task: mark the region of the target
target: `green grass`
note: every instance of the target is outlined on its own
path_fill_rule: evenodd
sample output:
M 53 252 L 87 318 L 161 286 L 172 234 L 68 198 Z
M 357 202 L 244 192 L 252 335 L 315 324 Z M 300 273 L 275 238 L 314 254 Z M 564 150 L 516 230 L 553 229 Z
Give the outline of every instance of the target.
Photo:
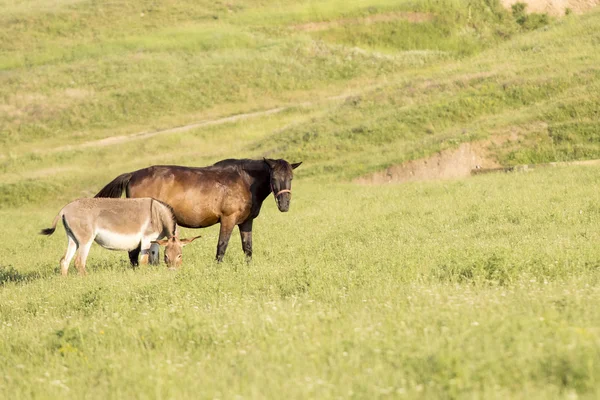
M 0 268 L 0 398 L 279 398 L 283 395 L 294 398 L 596 398 L 600 396 L 599 241 L 599 167 L 562 167 L 523 173 L 480 176 L 468 180 L 365 187 L 348 183 L 353 178 L 467 142 L 517 136 L 515 140 L 490 148 L 500 164 L 511 165 L 599 158 L 600 13 L 544 21 L 539 15 L 521 23 L 494 0 L 352 1 L 130 2 L 126 4 L 82 1 L 65 2 L 0 0 L 0 218 L 3 228 Z M 280 214 L 269 197 L 255 225 L 253 263 L 246 266 L 236 230 L 222 265 L 213 263 L 219 227 L 203 229 L 203 238 L 184 249 L 184 269 L 174 273 L 161 266 L 131 270 L 125 254 L 92 247 L 87 278 L 58 276 L 58 262 L 67 245 L 62 227 L 51 238 L 37 235 L 69 200 L 92 196 L 117 174 L 154 164 L 207 165 L 223 158 L 266 156 L 304 162 L 296 172 L 291 212 Z M 90 141 L 143 132 L 283 106 L 280 113 L 118 143 L 78 147 Z
M 135 8 L 112 12 L 108 21 L 83 3 L 55 10 L 46 23 L 85 11 L 93 14 L 75 36 L 44 34 L 40 50 L 26 52 L 16 47 L 6 54 L 35 57 L 46 53 L 59 58 L 64 50 L 73 56 L 24 67 L 10 67 L 2 74 L 2 114 L 4 159 L 0 160 L 1 170 L 27 170 L 45 165 L 64 168 L 76 157 L 89 168 L 99 163 L 118 166 L 113 161 L 127 150 L 110 155 L 116 146 L 78 152 L 47 150 L 100 138 L 158 129 L 244 112 L 291 106 L 286 115 L 265 129 L 259 122 L 249 134 L 245 123 L 155 139 L 141 147 L 160 148 L 169 157 L 153 151 L 152 158 L 187 162 L 191 146 L 181 151 L 180 143 L 218 144 L 224 134 L 240 142 L 213 154 L 195 150 L 192 165 L 229 156 L 235 151 L 244 156 L 260 156 L 267 153 L 311 161 L 302 174 L 330 179 L 350 178 L 469 141 L 497 136 L 512 131 L 521 132 L 520 141 L 496 150 L 499 161 L 505 165 L 593 158 L 599 153 L 589 135 L 597 127 L 599 15 L 570 16 L 529 34 L 517 34 L 519 26 L 510 14 L 484 4 L 471 1 L 471 11 L 460 2 L 433 3 L 356 3 L 353 7 L 337 9 L 337 2 L 271 6 L 249 4 L 231 11 L 200 4 L 186 16 L 176 7 L 156 9 L 157 28 L 125 18 Z M 8 32 L 26 43 L 47 13 L 43 8 L 32 15 L 15 12 L 14 20 L 26 23 L 9 25 Z M 360 25 L 361 18 L 396 15 L 408 12 L 424 13 L 434 18 L 423 22 L 385 21 Z M 316 23 L 339 22 L 334 28 L 308 33 L 295 27 L 312 20 Z M 130 21 L 118 29 L 109 29 L 109 19 Z M 326 100 L 341 95 L 351 96 L 345 100 Z M 557 129 L 563 131 L 559 139 L 552 135 Z M 135 167 L 147 161 L 135 158 Z M 397 32 L 410 27 L 410 35 Z M 219 18 L 201 16 L 216 12 Z M 372 42 L 361 42 L 363 36 Z
M 72 141 L 133 131 L 150 119 L 163 127 L 192 121 L 199 115 L 222 115 L 271 107 L 290 101 L 298 102 L 340 90 L 353 80 L 364 83 L 382 76 L 391 76 L 413 66 L 433 63 L 441 58 L 455 58 L 495 42 L 498 37 L 486 33 L 486 29 L 514 25 L 506 21 L 496 21 L 493 16 L 507 14 L 494 5 L 491 17 L 482 10 L 470 13 L 474 21 L 469 21 L 462 1 L 428 2 L 418 6 L 408 1 L 357 2 L 351 6 L 338 1 L 318 2 L 280 2 L 276 7 L 247 1 L 238 7 L 210 2 L 183 2 L 156 4 L 139 1 L 122 6 L 83 2 L 68 4 L 56 9 L 43 7 L 30 9 L 8 4 L 7 11 L 0 16 L 0 48 L 3 52 L 0 58 L 0 97 L 3 101 L 2 124 L 6 133 L 1 139 L 6 151 L 20 151 L 50 136 Z M 294 28 L 297 23 L 314 20 L 321 21 L 361 17 L 410 10 L 431 13 L 435 18 L 432 22 L 408 24 L 401 19 L 371 26 L 373 43 L 358 43 L 366 49 L 354 49 L 343 34 L 329 33 L 326 41 L 316 40 L 310 34 Z M 380 57 L 371 51 L 383 47 L 396 50 L 412 49 L 445 50 L 448 54 L 413 54 L 409 59 Z M 404 29 L 414 28 L 412 35 L 399 35 L 394 29 Z M 468 22 L 474 26 L 464 33 L 461 25 Z
M 42 206 L 26 213 L 2 210 L 2 219 L 8 223 L 0 249 L 5 256 L 0 294 L 0 392 L 5 397 L 65 396 L 70 398 L 91 397 L 279 397 L 282 392 L 295 398 L 374 397 L 404 394 L 413 397 L 480 397 L 565 398 L 574 393 L 592 398 L 598 395 L 600 322 L 596 309 L 600 306 L 598 250 L 600 212 L 596 188 L 600 182 L 597 168 L 560 168 L 531 173 L 487 176 L 465 181 L 380 187 L 314 184 L 297 180 L 290 214 L 280 214 L 269 197 L 255 226 L 255 261 L 246 266 L 235 234 L 223 265 L 213 264 L 217 227 L 204 230 L 202 240 L 186 247 L 183 270 L 174 273 L 161 266 L 131 271 L 124 254 L 93 247 L 89 262 L 89 277 L 59 277 L 56 270 L 66 242 L 62 228 L 52 237 L 37 236 L 38 229 L 47 226 L 57 210 Z

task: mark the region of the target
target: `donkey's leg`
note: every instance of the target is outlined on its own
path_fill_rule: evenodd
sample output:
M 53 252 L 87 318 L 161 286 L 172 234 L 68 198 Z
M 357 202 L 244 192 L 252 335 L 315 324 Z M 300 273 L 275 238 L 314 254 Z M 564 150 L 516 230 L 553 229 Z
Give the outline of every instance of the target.
M 254 220 L 250 219 L 241 224 L 238 225 L 240 232 L 242 244 L 242 248 L 246 256 L 246 261 L 249 262 L 252 260 L 252 226 Z
M 68 273 L 68 269 L 71 261 L 77 249 L 77 244 L 73 238 L 68 234 L 68 246 L 65 255 L 60 259 L 61 274 L 65 277 Z
M 80 275 L 86 275 L 87 273 L 85 266 L 86 266 L 86 262 L 93 240 L 89 240 L 88 242 L 80 244 L 75 261 L 75 265 Z
M 131 265 L 133 266 L 131 267 L 137 267 L 139 264 L 138 258 L 141 250 L 141 245 L 135 249 L 128 252 Z
M 231 234 L 235 225 L 235 218 L 230 216 L 222 219 L 221 218 L 219 239 L 217 247 L 217 252 L 216 259 L 219 263 L 222 262 Z

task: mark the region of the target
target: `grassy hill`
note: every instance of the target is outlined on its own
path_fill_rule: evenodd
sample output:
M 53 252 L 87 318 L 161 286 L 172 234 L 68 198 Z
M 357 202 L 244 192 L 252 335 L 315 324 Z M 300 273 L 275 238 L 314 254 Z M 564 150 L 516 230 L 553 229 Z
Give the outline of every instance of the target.
M 514 16 L 495 0 L 219 1 L 132 1 L 125 4 L 88 1 L 0 0 L 0 221 L 3 226 L 0 268 L 0 397 L 279 398 L 399 397 L 420 398 L 595 398 L 600 394 L 599 239 L 598 167 L 559 168 L 525 174 L 491 175 L 461 181 L 363 187 L 349 183 L 353 178 L 472 141 L 489 142 L 490 152 L 502 165 L 600 158 L 600 12 L 554 18 Z M 58 276 L 57 267 L 66 245 L 61 227 L 51 238 L 37 236 L 68 200 L 92 195 L 119 173 L 154 164 L 207 165 L 224 158 L 266 156 L 305 162 L 297 169 L 291 213 L 280 214 L 268 198 L 255 225 L 253 264 L 246 265 L 237 239 L 233 238 L 222 266 L 213 263 L 218 227 L 202 230 L 203 239 L 185 248 L 183 270 L 174 273 L 158 268 L 130 270 L 125 254 L 92 248 L 86 278 Z M 168 129 L 205 122 L 179 131 Z
M 502 165 L 595 158 L 599 151 L 595 136 L 598 120 L 598 13 L 567 17 L 528 34 L 496 1 L 432 2 L 337 2 L 243 3 L 237 6 L 199 2 L 156 5 L 143 2 L 120 6 L 83 2 L 31 7 L 8 2 L 1 17 L 2 72 L 0 89 L 3 156 L 0 160 L 1 201 L 10 202 L 11 194 L 39 192 L 40 199 L 54 198 L 56 192 L 65 192 L 64 200 L 81 194 L 80 189 L 92 191 L 117 172 L 154 163 L 207 164 L 229 156 L 259 157 L 266 154 L 308 161 L 299 176 L 323 179 L 348 179 L 464 142 L 517 132 L 519 141 L 495 150 Z M 247 112 L 263 111 L 285 106 L 284 112 L 257 119 L 116 144 L 78 148 L 73 146 L 108 137 L 162 129 Z

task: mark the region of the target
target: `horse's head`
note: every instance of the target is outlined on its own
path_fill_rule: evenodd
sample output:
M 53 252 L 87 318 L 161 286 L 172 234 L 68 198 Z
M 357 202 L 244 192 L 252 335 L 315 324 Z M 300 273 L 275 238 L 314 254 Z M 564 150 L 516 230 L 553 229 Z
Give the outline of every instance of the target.
M 302 162 L 291 164 L 282 159 L 276 160 L 264 158 L 264 160 L 269 169 L 270 175 L 270 185 L 278 207 L 281 212 L 288 212 L 291 198 L 291 184 L 293 177 L 293 169 L 297 168 Z
M 154 241 L 151 243 L 156 243 L 165 247 L 164 255 L 164 259 L 166 264 L 169 269 L 175 269 L 180 267 L 182 262 L 182 248 L 196 239 L 202 236 L 198 236 L 190 239 L 180 239 L 176 236 L 172 236 L 171 238 Z

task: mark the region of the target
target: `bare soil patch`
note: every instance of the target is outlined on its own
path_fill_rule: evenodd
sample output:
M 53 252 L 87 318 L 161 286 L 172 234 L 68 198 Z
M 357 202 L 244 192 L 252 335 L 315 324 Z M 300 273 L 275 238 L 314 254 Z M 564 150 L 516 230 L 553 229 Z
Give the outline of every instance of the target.
M 458 179 L 486 173 L 498 172 L 526 171 L 541 168 L 563 166 L 595 166 L 600 165 L 600 160 L 584 160 L 561 162 L 552 162 L 541 164 L 520 165 L 507 167 L 500 165 L 493 154 L 495 148 L 522 140 L 527 130 L 521 131 L 513 127 L 510 131 L 503 134 L 493 136 L 489 139 L 483 141 L 462 143 L 458 148 L 444 150 L 425 158 L 408 161 L 402 164 L 388 167 L 384 170 L 369 174 L 355 179 L 354 183 L 370 185 L 405 183 L 409 182 Z M 544 122 L 532 126 L 545 126 Z
M 488 155 L 487 147 L 490 142 L 486 142 L 463 143 L 458 148 L 445 150 L 439 152 L 429 157 L 417 160 L 412 160 L 399 165 L 389 167 L 385 170 L 381 171 L 355 179 L 354 182 L 361 184 L 375 184 L 400 183 L 418 181 L 437 180 L 456 179 L 470 176 L 472 170 L 480 168 L 490 169 L 501 167 L 493 158 Z
M 83 99 L 94 96 L 94 90 L 83 89 L 79 88 L 69 88 L 64 91 L 64 95 L 70 98 L 75 99 Z
M 514 144 L 526 137 L 528 132 L 548 128 L 544 122 L 539 122 L 521 127 L 512 126 L 507 129 L 497 130 L 489 139 L 473 142 L 462 143 L 458 148 L 444 150 L 425 158 L 408 161 L 402 164 L 391 166 L 384 170 L 357 178 L 353 181 L 360 184 L 375 184 L 400 183 L 420 181 L 457 179 L 471 176 L 479 172 L 483 173 L 492 171 L 509 170 L 497 162 L 495 153 L 499 147 Z
M 432 20 L 433 15 L 429 13 L 409 12 L 392 12 L 390 13 L 378 14 L 365 17 L 353 18 L 347 18 L 330 21 L 312 22 L 293 26 L 294 29 L 309 32 L 315 32 L 348 25 L 366 25 L 381 22 L 390 22 L 400 20 L 416 23 L 426 22 Z

